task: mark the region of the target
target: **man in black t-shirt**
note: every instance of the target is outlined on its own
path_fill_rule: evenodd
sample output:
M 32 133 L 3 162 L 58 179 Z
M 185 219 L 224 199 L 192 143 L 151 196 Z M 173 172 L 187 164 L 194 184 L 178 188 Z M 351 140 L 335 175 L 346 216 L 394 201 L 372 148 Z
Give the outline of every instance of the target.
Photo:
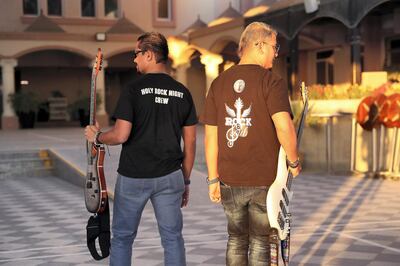
M 168 58 L 168 46 L 165 37 L 158 33 L 151 32 L 144 34 L 138 38 L 134 53 L 137 70 L 143 74 L 132 83 L 122 92 L 114 115 L 116 122 L 113 128 L 106 132 L 101 132 L 97 126 L 88 126 L 85 131 L 86 138 L 90 141 L 112 145 L 122 144 L 114 201 L 110 265 L 131 265 L 132 245 L 136 235 L 142 212 L 148 200 L 152 203 L 157 221 L 164 253 L 164 265 L 186 265 L 184 243 L 182 235 L 182 218 L 181 207 L 187 206 L 189 195 L 190 174 L 194 163 L 197 117 L 191 94 L 185 86 L 176 81 L 167 74 L 166 62 Z M 180 145 L 182 137 L 184 145 L 183 152 Z

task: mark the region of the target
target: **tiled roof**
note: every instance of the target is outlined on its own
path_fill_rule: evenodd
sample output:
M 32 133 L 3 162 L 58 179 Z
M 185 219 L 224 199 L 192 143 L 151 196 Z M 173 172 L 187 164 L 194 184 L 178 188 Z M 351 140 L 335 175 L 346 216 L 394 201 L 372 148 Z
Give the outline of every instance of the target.
M 139 27 L 129 20 L 123 15 L 123 17 L 118 20 L 107 32 L 112 34 L 114 33 L 119 34 L 138 33 L 143 33 L 144 31 Z
M 25 32 L 65 32 L 62 28 L 49 18 L 43 15 L 43 12 L 41 11 L 40 15 L 33 21 L 31 25 L 28 26 L 25 30 Z
M 230 3 L 228 8 L 216 18 L 233 18 L 240 17 L 243 15 L 231 6 L 231 3 Z
M 207 26 L 207 24 L 199 18 L 201 17 L 199 16 L 198 16 L 196 21 L 188 27 L 180 34 L 185 35 L 191 34 L 189 33 L 197 29 L 202 28 Z

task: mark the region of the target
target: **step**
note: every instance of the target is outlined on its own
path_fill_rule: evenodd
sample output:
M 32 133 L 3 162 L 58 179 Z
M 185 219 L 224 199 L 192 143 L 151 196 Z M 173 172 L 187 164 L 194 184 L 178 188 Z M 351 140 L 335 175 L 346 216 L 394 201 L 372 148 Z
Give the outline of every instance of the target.
M 41 150 L 39 151 L 17 151 L 19 152 L 12 151 L 0 152 L 0 177 L 5 178 L 23 176 L 35 177 L 36 176 L 47 176 L 52 174 L 53 166 L 49 155 L 46 150 Z

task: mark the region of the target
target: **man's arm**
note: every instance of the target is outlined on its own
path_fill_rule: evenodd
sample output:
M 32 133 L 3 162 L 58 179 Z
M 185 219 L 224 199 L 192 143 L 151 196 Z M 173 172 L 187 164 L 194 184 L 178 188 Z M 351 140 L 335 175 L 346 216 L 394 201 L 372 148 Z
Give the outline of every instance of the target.
M 182 164 L 182 170 L 184 178 L 186 182 L 190 180 L 190 176 L 193 166 L 195 157 L 196 145 L 196 124 L 191 126 L 187 126 L 183 127 L 182 133 L 182 137 L 184 142 L 183 152 L 184 156 Z M 189 199 L 189 185 L 185 185 L 185 190 L 182 196 L 181 208 L 187 206 Z
M 184 156 L 183 160 L 182 167 L 183 174 L 185 179 L 190 179 L 190 176 L 194 163 L 196 148 L 196 125 L 192 125 L 194 126 L 187 126 L 183 127 L 182 136 L 184 144 L 183 151 Z
M 219 177 L 218 170 L 218 126 L 205 125 L 205 154 L 208 171 L 208 177 L 210 181 L 214 179 Z M 216 202 L 220 202 L 221 198 L 220 189 L 220 184 L 221 183 L 217 182 L 209 185 L 209 196 L 211 201 Z
M 287 159 L 292 162 L 296 161 L 299 157 L 298 158 L 297 143 L 297 138 L 294 126 L 292 121 L 288 112 L 279 112 L 272 115 L 272 119 L 274 123 L 279 141 L 286 153 Z M 300 163 L 299 166 L 295 168 L 290 168 L 290 170 L 295 177 L 300 173 L 301 169 Z
M 128 121 L 120 119 L 117 119 L 115 125 L 109 131 L 103 132 L 99 135 L 98 140 L 102 143 L 109 145 L 117 145 L 126 142 L 130 135 L 132 127 L 132 123 Z M 85 135 L 87 140 L 91 142 L 94 142 L 94 140 L 96 132 L 100 130 L 98 125 L 97 122 L 95 126 L 87 126 L 85 129 Z

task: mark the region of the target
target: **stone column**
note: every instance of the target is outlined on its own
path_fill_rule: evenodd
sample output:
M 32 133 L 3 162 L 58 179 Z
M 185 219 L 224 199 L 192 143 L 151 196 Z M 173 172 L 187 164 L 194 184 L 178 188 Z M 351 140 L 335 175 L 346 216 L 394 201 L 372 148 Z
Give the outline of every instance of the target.
M 97 94 L 100 98 L 101 99 L 100 104 L 98 101 L 96 108 L 96 119 L 102 128 L 103 127 L 109 126 L 109 117 L 106 111 L 105 106 L 106 101 L 105 88 L 105 69 L 107 68 L 108 64 L 106 60 L 103 60 L 102 67 L 102 68 L 98 73 L 96 84 L 96 88 Z M 95 62 L 94 60 L 92 66 Z
M 178 81 L 187 87 L 188 86 L 187 75 L 187 70 L 190 66 L 190 63 L 185 63 L 178 65 L 176 68 L 176 80 Z
M 355 84 L 360 84 L 361 82 L 361 37 L 359 28 L 353 28 L 355 29 L 351 29 L 350 33 L 351 33 L 350 39 L 351 49 L 351 55 L 352 75 L 352 83 Z
M 15 113 L 9 100 L 9 95 L 15 93 L 15 68 L 17 65 L 17 59 L 1 59 L 0 64 L 2 68 L 3 82 L 3 104 L 2 125 L 2 129 L 19 129 L 19 123 Z
M 219 72 L 219 66 L 223 61 L 223 60 L 222 56 L 215 54 L 204 54 L 200 56 L 201 62 L 201 63 L 205 65 L 206 79 L 206 97 L 208 94 L 208 92 L 212 82 L 218 76 Z

